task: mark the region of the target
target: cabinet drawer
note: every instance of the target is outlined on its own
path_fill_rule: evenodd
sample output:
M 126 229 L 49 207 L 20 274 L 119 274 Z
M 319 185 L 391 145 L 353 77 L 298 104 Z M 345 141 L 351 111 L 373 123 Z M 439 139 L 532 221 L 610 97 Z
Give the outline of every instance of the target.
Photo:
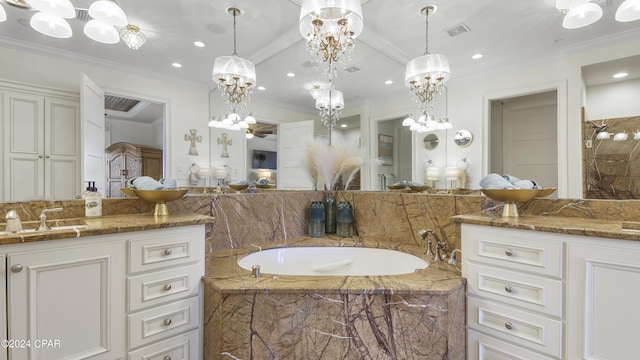
M 198 249 L 197 242 L 201 242 L 204 237 L 203 233 L 196 231 L 183 231 L 165 235 L 161 235 L 133 240 L 129 240 L 130 267 L 128 272 L 133 273 L 152 270 L 199 261 L 203 256 Z
M 186 299 L 133 314 L 128 316 L 129 338 L 129 344 L 130 348 L 136 348 L 140 346 L 149 344 L 153 342 L 191 330 L 199 326 L 199 296 Z
M 539 234 L 533 231 L 494 228 L 482 226 L 463 224 L 462 231 L 463 246 L 467 259 L 471 261 L 486 262 L 516 270 L 525 271 L 558 278 L 562 277 L 562 244 L 561 239 L 549 241 L 548 238 L 556 234 Z
M 515 272 L 508 272 L 503 269 L 472 263 L 467 263 L 467 293 L 485 297 L 546 314 L 558 317 L 562 317 L 562 281 Z
M 129 295 L 129 311 L 134 311 L 144 307 L 153 306 L 175 300 L 199 294 L 201 277 L 203 276 L 202 267 L 200 263 L 168 270 L 155 272 L 137 276 L 129 277 L 128 281 Z
M 471 296 L 467 297 L 467 319 L 469 328 L 474 329 L 492 336 L 535 351 L 560 358 L 562 354 L 562 325 L 560 321 L 536 314 L 523 311 L 487 300 L 483 300 Z
M 193 330 L 193 331 L 183 334 L 175 336 L 170 339 L 158 342 L 129 353 L 129 360 L 185 360 L 198 359 L 199 338 L 200 338 L 198 330 Z
M 468 353 L 467 360 L 554 360 L 552 358 L 521 348 L 500 340 L 469 329 L 467 339 L 468 343 L 467 348 Z

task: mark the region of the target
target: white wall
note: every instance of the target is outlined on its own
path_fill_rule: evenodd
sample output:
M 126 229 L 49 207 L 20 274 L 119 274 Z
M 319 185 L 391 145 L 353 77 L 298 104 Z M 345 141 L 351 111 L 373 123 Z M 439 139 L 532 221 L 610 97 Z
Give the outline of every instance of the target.
M 622 81 L 604 85 L 590 86 L 586 88 L 585 116 L 586 120 L 598 120 L 602 119 L 640 116 L 640 79 L 634 79 L 632 80 Z
M 159 142 L 155 138 L 154 125 L 149 123 L 142 123 L 134 121 L 115 119 L 111 119 L 107 118 L 105 123 L 110 128 L 110 141 L 105 145 L 107 146 L 119 142 L 125 142 L 135 144 L 161 148 L 162 143 L 160 138 L 160 146 L 155 145 Z

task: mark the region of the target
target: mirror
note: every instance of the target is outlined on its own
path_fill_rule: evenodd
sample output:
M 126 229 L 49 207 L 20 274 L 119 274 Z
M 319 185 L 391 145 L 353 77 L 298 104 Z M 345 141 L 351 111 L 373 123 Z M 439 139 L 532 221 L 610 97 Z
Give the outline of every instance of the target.
M 470 145 L 473 139 L 472 133 L 470 131 L 466 130 L 458 130 L 454 136 L 454 140 L 455 144 L 461 147 L 466 147 Z
M 439 140 L 437 135 L 432 133 L 427 135 L 423 138 L 423 144 L 424 148 L 428 150 L 432 150 L 436 148 L 439 144 Z

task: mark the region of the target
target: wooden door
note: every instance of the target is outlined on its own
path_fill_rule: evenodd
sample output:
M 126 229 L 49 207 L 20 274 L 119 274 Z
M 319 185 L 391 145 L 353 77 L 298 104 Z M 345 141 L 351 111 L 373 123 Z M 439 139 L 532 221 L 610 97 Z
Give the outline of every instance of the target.
M 105 173 L 105 118 L 104 91 L 85 74 L 82 74 L 81 81 L 81 99 L 82 149 L 83 158 L 82 165 L 83 182 L 91 181 L 95 181 L 99 193 L 104 194 L 106 178 Z
M 278 131 L 278 157 L 277 161 L 278 173 L 278 178 L 277 183 L 279 189 L 313 189 L 313 184 L 307 171 L 304 166 L 304 162 L 307 144 L 313 140 L 314 120 L 306 120 L 306 121 L 287 123 L 280 123 Z

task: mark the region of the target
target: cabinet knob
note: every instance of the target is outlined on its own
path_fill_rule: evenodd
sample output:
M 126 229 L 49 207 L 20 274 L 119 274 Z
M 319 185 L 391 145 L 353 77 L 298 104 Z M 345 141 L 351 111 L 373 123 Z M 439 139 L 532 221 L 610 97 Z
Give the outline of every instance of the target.
M 45 157 L 42 155 L 37 156 L 40 158 L 41 158 Z
M 505 324 L 505 328 L 509 330 L 512 330 L 514 326 L 513 325 L 511 322 L 506 322 Z
M 168 355 L 164 357 L 163 360 L 171 360 L 171 356 L 168 356 Z
M 20 264 L 16 264 L 12 266 L 11 267 L 11 271 L 14 273 L 18 273 L 22 271 L 23 270 L 23 266 Z
M 46 155 L 45 158 L 49 159 L 50 157 L 50 155 Z
M 164 325 L 167 326 L 171 325 L 172 321 L 170 318 L 168 318 L 164 320 Z
M 164 286 L 164 290 L 167 291 L 171 290 L 172 289 L 172 285 L 171 284 L 167 284 Z
M 172 249 L 170 248 L 168 248 L 164 250 L 164 255 L 166 255 L 167 256 L 172 254 Z
M 506 285 L 505 288 L 504 288 L 507 293 L 511 293 L 513 292 L 513 288 L 509 285 Z
M 505 251 L 505 255 L 511 257 L 509 256 L 513 256 L 514 253 L 512 249 L 506 249 Z

